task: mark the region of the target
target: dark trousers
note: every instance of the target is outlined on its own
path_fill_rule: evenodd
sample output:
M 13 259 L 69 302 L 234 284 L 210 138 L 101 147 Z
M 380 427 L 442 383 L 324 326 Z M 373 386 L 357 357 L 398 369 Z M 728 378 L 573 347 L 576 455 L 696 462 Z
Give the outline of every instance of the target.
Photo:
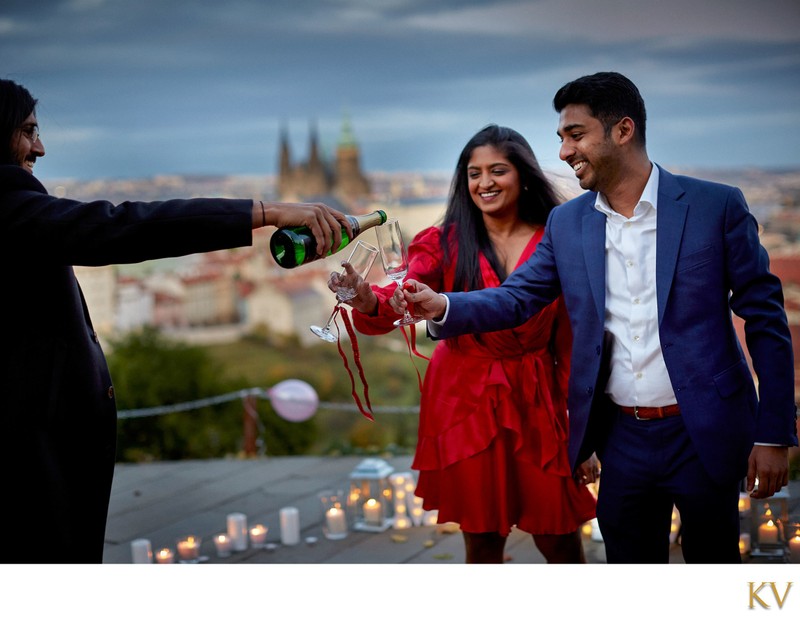
M 723 485 L 714 483 L 700 463 L 680 415 L 656 420 L 640 421 L 634 417 L 619 413 L 598 456 L 602 466 L 597 508 L 597 519 L 604 541 L 608 563 L 669 563 L 669 538 L 673 505 L 677 507 L 681 520 L 681 545 L 685 563 L 740 563 L 738 498 L 739 482 Z

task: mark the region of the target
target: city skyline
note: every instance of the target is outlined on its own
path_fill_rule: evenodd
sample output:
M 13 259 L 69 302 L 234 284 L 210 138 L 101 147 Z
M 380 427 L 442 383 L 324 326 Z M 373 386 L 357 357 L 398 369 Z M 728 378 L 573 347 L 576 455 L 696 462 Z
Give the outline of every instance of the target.
M 322 151 L 332 154 L 346 117 L 352 124 L 365 171 L 451 171 L 466 140 L 488 122 L 511 126 L 528 137 L 543 167 L 566 175 L 569 169 L 558 161 L 557 116 L 551 106 L 552 96 L 565 81 L 596 71 L 617 69 L 639 85 L 648 108 L 648 143 L 651 159 L 665 166 L 791 168 L 800 166 L 795 148 L 800 122 L 800 8 L 794 0 L 690 2 L 555 0 L 297 0 L 291 3 L 244 1 L 220 4 L 212 0 L 122 3 L 111 0 L 48 0 L 35 3 L 7 0 L 0 9 L 0 54 L 4 60 L 2 76 L 24 84 L 39 101 L 37 111 L 47 155 L 34 168 L 40 179 L 142 178 L 158 174 L 243 174 L 276 173 L 280 128 L 288 128 L 294 154 L 306 156 L 310 124 L 317 125 Z

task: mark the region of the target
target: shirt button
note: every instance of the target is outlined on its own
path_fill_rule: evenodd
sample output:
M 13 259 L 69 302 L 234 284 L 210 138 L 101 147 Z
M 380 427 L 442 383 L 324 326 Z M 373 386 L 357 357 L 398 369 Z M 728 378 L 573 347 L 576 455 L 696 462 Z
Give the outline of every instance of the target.
M 634 342 L 638 342 L 640 340 L 640 336 L 636 335 L 633 338 Z
M 634 298 L 632 301 L 632 303 L 637 305 L 640 304 L 640 299 L 638 298 Z
M 109 399 L 113 399 L 114 397 L 114 391 L 113 386 L 109 386 L 107 392 L 108 397 Z
M 631 222 L 626 222 L 623 224 L 623 228 L 630 228 L 631 226 Z
M 630 268 L 631 267 L 633 267 L 634 263 L 633 261 L 629 260 L 626 261 L 626 266 Z
M 635 373 L 635 377 L 636 379 L 640 379 L 644 376 L 643 375 L 640 371 L 639 373 Z

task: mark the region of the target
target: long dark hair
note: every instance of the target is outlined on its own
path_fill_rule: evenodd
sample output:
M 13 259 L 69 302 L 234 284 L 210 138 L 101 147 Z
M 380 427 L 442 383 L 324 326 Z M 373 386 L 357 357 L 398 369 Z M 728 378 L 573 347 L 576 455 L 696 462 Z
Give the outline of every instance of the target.
M 480 211 L 471 198 L 468 186 L 467 165 L 475 148 L 489 145 L 501 151 L 518 172 L 520 184 L 520 192 L 518 204 L 519 217 L 526 223 L 544 225 L 553 207 L 560 203 L 561 199 L 543 173 L 532 149 L 523 136 L 512 129 L 493 124 L 485 127 L 471 138 L 459 156 L 442 225 L 442 244 L 445 265 L 449 263 L 452 253 L 451 244 L 457 244 L 457 255 L 453 291 L 469 291 L 484 288 L 479 265 L 479 253 L 483 253 L 502 282 L 506 277 L 506 273 L 493 248 Z
M 17 165 L 11 151 L 12 137 L 22 124 L 35 110 L 37 102 L 32 96 L 27 89 L 10 80 L 0 79 L 0 165 Z

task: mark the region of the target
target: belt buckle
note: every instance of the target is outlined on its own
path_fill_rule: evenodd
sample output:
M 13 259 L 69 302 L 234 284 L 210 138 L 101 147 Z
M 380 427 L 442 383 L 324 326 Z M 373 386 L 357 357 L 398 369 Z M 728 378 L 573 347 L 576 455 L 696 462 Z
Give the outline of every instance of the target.
M 633 408 L 634 412 L 634 416 L 636 420 L 643 421 L 650 420 L 639 416 L 638 411 L 638 406 L 634 406 Z

